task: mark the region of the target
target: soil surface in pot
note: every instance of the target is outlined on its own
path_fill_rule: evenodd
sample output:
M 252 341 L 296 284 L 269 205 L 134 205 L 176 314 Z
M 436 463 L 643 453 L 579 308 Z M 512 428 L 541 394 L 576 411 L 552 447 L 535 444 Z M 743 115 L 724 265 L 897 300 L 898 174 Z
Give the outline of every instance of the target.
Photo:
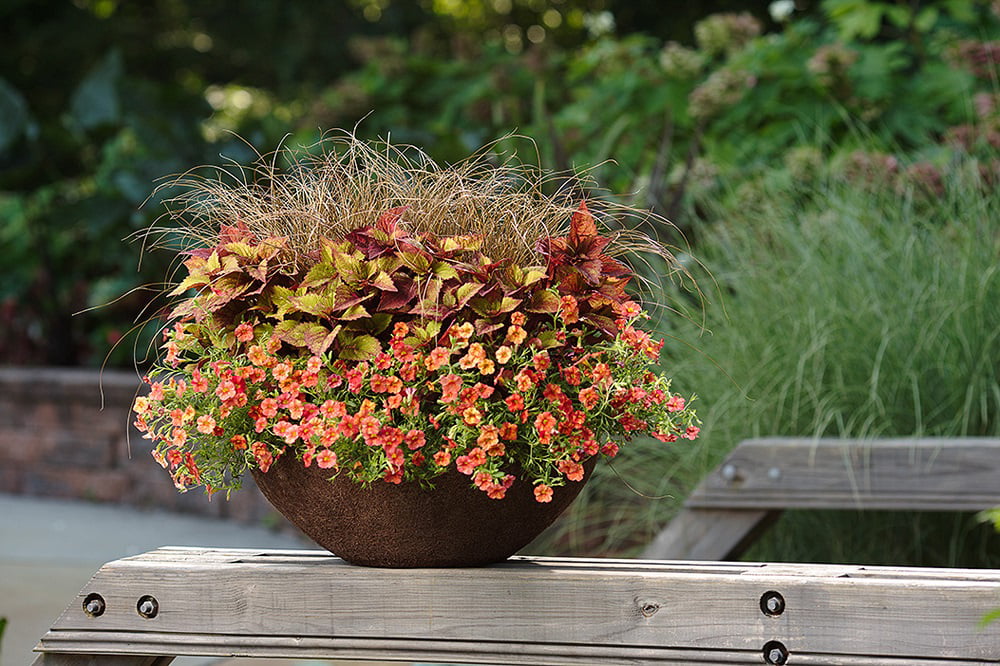
M 330 470 L 304 466 L 290 454 L 277 459 L 267 473 L 252 470 L 257 485 L 274 507 L 319 545 L 347 561 L 359 565 L 397 568 L 478 566 L 503 561 L 532 541 L 572 502 L 592 472 L 597 458 L 585 462 L 586 480 L 556 487 L 550 503 L 537 503 L 530 484 L 518 479 L 502 500 L 491 499 L 471 485 L 470 478 L 453 469 L 434 479 L 434 489 L 423 489 L 416 483 L 391 484 L 379 481 L 367 487 L 340 476 L 330 482 Z

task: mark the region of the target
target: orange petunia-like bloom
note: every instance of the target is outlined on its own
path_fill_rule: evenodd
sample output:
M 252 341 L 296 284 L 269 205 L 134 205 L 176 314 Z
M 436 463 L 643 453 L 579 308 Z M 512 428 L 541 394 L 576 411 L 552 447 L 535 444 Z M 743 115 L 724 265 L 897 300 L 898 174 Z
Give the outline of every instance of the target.
M 586 411 L 592 409 L 596 406 L 600 399 L 600 395 L 594 387 L 588 387 L 580 390 L 578 397 L 580 403 Z
M 545 484 L 538 484 L 534 489 L 534 495 L 536 500 L 540 503 L 547 503 L 552 501 L 553 493 L 553 489 L 549 486 Z
M 482 419 L 482 413 L 477 407 L 467 407 L 462 413 L 463 420 L 468 425 L 478 425 Z
M 450 403 L 458 398 L 462 385 L 462 378 L 454 374 L 449 374 L 439 379 L 439 383 L 442 391 L 441 401 L 445 403 Z
M 314 456 L 318 467 L 325 469 L 331 468 L 337 466 L 337 458 L 336 454 L 328 449 L 322 449 Z
M 502 365 L 506 364 L 512 356 L 512 351 L 510 347 L 503 345 L 496 350 L 495 354 L 496 362 Z
M 241 342 L 247 342 L 254 339 L 254 331 L 253 326 L 245 322 L 237 326 L 234 332 L 236 339 Z
M 443 347 L 435 347 L 424 360 L 424 365 L 428 371 L 434 372 L 449 361 L 450 350 Z
M 559 309 L 561 317 L 566 324 L 572 324 L 579 321 L 579 312 L 577 299 L 570 295 L 566 295 L 562 296 Z
M 557 463 L 558 470 L 565 475 L 568 480 L 573 481 L 581 481 L 584 477 L 584 469 L 582 464 L 571 460 L 562 460 Z
M 508 328 L 505 341 L 516 346 L 524 342 L 527 337 L 525 329 L 517 325 L 513 325 Z

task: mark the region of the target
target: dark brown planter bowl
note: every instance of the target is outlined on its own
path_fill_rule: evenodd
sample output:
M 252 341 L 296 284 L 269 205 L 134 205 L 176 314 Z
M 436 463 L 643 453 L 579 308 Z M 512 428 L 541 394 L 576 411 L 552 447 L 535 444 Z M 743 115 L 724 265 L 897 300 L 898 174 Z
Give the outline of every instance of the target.
M 494 500 L 471 486 L 470 478 L 453 469 L 434 480 L 434 490 L 425 490 L 415 483 L 392 484 L 379 481 L 366 488 L 342 476 L 329 482 L 330 470 L 304 466 L 290 454 L 279 458 L 265 474 L 253 469 L 252 474 L 263 495 L 282 514 L 319 545 L 352 564 L 395 568 L 479 566 L 503 561 L 532 541 L 573 501 L 592 472 L 596 458 L 585 463 L 586 479 L 555 488 L 552 502 L 543 504 L 535 501 L 531 484 L 518 479 L 502 500 Z

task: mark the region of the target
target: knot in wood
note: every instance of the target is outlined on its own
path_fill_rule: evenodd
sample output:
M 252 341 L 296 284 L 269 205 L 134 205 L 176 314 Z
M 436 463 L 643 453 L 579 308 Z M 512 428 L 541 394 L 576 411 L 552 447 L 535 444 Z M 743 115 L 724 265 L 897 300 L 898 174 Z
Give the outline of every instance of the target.
M 661 607 L 659 603 L 654 602 L 650 601 L 640 602 L 640 613 L 645 617 L 650 617 L 654 615 Z

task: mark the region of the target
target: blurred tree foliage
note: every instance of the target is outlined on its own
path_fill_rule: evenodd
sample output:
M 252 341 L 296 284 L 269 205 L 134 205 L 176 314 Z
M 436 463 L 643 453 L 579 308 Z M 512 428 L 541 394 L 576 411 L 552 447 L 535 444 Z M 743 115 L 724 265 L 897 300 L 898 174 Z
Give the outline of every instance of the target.
M 532 137 L 538 150 L 519 142 L 521 157 L 558 169 L 597 165 L 592 174 L 612 190 L 669 214 L 685 228 L 695 229 L 701 198 L 782 163 L 796 146 L 818 151 L 820 160 L 858 147 L 907 152 L 933 166 L 957 141 L 970 150 L 992 145 L 996 135 L 996 15 L 986 3 L 969 0 L 928 0 L 905 16 L 898 3 L 838 1 L 789 3 L 771 16 L 775 3 L 745 0 L 686 3 L 651 0 L 334 0 L 318 3 L 151 0 L 142 4 L 111 0 L 8 0 L 0 6 L 5 48 L 0 53 L 0 254 L 6 277 L 0 284 L 0 361 L 10 363 L 95 364 L 141 313 L 149 295 L 135 292 L 109 306 L 74 316 L 164 275 L 166 259 L 150 254 L 137 272 L 138 245 L 120 242 L 156 219 L 163 194 L 140 208 L 156 180 L 199 164 L 244 163 L 281 142 L 311 144 L 326 128 L 358 126 L 362 136 L 391 133 L 392 141 L 417 143 L 439 160 L 452 160 L 515 130 Z M 114 364 L 131 363 L 131 345 L 111 356 Z

